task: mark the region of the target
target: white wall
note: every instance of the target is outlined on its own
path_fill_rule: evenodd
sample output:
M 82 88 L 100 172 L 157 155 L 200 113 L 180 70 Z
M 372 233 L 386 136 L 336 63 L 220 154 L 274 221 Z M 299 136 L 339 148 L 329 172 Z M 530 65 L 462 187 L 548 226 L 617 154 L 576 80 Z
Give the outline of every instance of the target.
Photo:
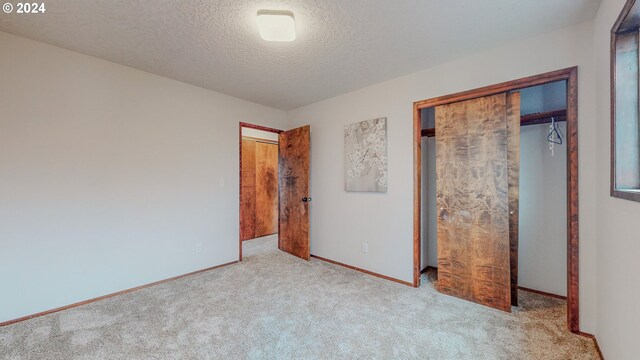
M 610 175 L 610 89 L 609 62 L 610 31 L 625 2 L 624 0 L 603 0 L 599 11 L 594 22 L 594 45 L 596 65 L 596 106 L 597 156 L 592 160 L 597 166 L 597 182 L 596 195 L 598 199 L 598 282 L 597 327 L 596 336 L 606 359 L 637 359 L 640 350 L 640 288 L 638 278 L 640 271 L 640 233 L 637 228 L 640 217 L 640 203 L 609 197 Z
M 311 250 L 314 254 L 406 281 L 412 281 L 413 253 L 413 148 L 412 102 L 572 66 L 579 65 L 580 179 L 580 231 L 581 325 L 583 331 L 592 332 L 595 328 L 596 263 L 595 250 L 596 243 L 595 171 L 591 160 L 595 158 L 596 142 L 595 135 L 592 23 L 586 22 L 568 28 L 512 43 L 488 51 L 293 110 L 288 113 L 289 121 L 298 125 L 310 124 L 312 129 L 312 193 L 314 204 L 311 213 Z M 343 185 L 344 180 L 343 128 L 345 124 L 384 116 L 388 117 L 389 190 L 385 194 L 363 193 L 345 193 Z M 368 242 L 370 250 L 366 254 L 361 251 L 362 242 Z
M 0 322 L 238 259 L 238 123 L 242 121 L 283 128 L 286 113 L 172 80 L 4 33 L 0 33 L 0 235 L 0 283 L 4 291 L 0 297 Z M 201 244 L 201 252 L 196 252 L 196 244 Z

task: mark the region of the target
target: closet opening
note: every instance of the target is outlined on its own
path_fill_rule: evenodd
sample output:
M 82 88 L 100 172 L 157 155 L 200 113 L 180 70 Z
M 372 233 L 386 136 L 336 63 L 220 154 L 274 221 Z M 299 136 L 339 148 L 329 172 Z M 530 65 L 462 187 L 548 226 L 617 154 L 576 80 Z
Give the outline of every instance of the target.
M 279 135 L 281 130 L 245 123 L 240 123 L 240 229 L 239 260 L 242 261 L 242 255 L 243 241 L 258 239 L 270 236 L 278 236 L 279 230 L 279 206 L 278 171 Z
M 579 334 L 578 264 L 577 68 L 575 67 L 414 103 L 414 286 L 419 286 L 422 273 L 441 292 L 507 311 L 518 304 L 518 299 L 530 297 L 532 292 L 566 301 L 568 329 Z M 437 279 L 438 267 L 444 269 L 439 284 Z

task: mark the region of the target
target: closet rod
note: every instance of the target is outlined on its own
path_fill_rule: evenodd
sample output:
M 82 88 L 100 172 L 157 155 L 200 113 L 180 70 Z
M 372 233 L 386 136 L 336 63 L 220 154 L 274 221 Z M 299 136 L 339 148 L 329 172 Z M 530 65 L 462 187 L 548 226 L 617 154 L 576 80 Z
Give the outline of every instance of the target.
M 554 117 L 556 122 L 566 121 L 566 110 L 556 110 L 552 111 L 529 114 L 521 116 L 521 126 L 537 125 L 540 124 L 551 123 L 551 118 Z M 421 129 L 421 137 L 435 137 L 435 128 Z

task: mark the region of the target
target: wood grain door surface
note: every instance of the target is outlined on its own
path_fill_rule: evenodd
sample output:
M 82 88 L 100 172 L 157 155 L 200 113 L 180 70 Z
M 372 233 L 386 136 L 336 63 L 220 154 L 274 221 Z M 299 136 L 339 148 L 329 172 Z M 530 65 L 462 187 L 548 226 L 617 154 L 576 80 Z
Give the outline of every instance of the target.
M 507 107 L 507 93 L 490 96 L 436 107 L 436 152 L 438 267 L 438 291 L 506 311 L 511 311 L 510 246 L 509 185 Z
M 508 178 L 509 216 L 510 265 L 511 299 L 511 305 L 518 306 L 518 262 L 519 240 L 519 186 L 520 164 L 520 115 L 521 111 L 520 104 L 520 92 L 507 93 L 506 102 L 507 138 Z
M 259 237 L 274 234 L 278 232 L 278 145 L 270 143 L 256 142 L 256 176 L 255 199 L 255 237 Z
M 256 160 L 255 155 L 256 145 L 255 141 L 243 139 L 242 144 L 241 175 L 242 177 L 240 193 L 240 236 L 241 240 L 246 240 L 255 238 L 255 221 L 256 207 L 255 198 Z
M 302 200 L 310 198 L 309 189 L 310 163 L 310 126 L 305 126 L 284 132 L 279 134 L 279 167 L 278 171 L 279 181 L 279 201 L 280 205 L 279 228 L 279 249 L 306 260 L 310 259 L 309 232 L 309 203 Z

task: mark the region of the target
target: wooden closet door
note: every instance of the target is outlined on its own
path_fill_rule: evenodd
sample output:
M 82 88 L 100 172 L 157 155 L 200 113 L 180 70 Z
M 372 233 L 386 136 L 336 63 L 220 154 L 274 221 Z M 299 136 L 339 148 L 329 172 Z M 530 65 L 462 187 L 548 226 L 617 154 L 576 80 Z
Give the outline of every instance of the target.
M 242 139 L 242 150 L 241 169 L 242 177 L 240 193 L 240 234 L 241 240 L 246 240 L 255 238 L 255 198 L 256 194 L 255 183 L 256 174 L 255 169 L 255 155 L 256 141 Z
M 506 94 L 500 94 L 436 107 L 436 152 L 438 267 L 438 291 L 505 311 L 511 311 L 509 213 L 506 102 Z
M 519 232 L 519 185 L 520 163 L 520 92 L 507 93 L 506 102 L 507 137 L 508 179 L 509 213 L 510 266 L 511 298 L 511 305 L 518 306 L 518 266 Z
M 273 234 L 278 232 L 278 145 L 261 142 L 256 142 L 256 181 L 255 204 L 256 217 L 255 228 L 255 236 L 259 237 Z

